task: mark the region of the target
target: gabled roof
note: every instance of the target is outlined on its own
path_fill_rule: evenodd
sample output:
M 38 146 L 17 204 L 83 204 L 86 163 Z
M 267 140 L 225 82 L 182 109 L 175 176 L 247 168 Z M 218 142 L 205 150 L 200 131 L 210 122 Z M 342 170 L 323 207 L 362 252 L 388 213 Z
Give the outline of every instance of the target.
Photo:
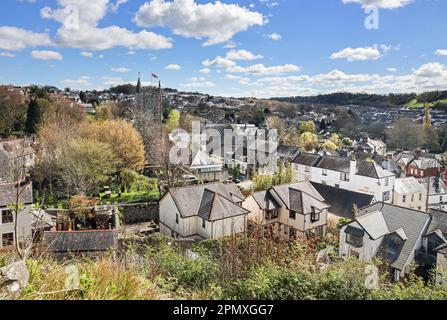
M 309 181 L 271 187 L 268 191 L 279 205 L 280 204 L 290 210 L 305 214 L 312 212 L 311 207 L 321 210 L 329 208 L 329 205 L 324 202 L 324 199 L 312 185 Z
M 282 144 L 279 144 L 277 148 L 277 155 L 278 157 L 282 157 L 294 159 L 295 158 L 300 154 L 301 150 L 299 147 L 286 145 Z
M 422 193 L 426 192 L 426 190 L 423 185 L 420 184 L 418 180 L 414 177 L 409 177 L 405 178 L 395 179 L 395 191 L 400 194 L 407 194 Z
M 432 219 L 426 233 L 427 235 L 439 230 L 446 239 L 447 239 L 447 212 L 439 210 L 433 209 L 429 209 L 429 213 L 432 217 Z
M 220 182 L 214 183 L 170 189 L 167 194 L 171 195 L 178 209 L 180 214 L 183 218 L 190 217 L 197 215 L 210 221 L 246 214 L 248 211 L 237 204 L 240 203 L 244 200 L 243 194 L 235 184 L 224 184 Z
M 351 160 L 349 158 L 345 158 L 334 156 L 320 156 L 315 154 L 301 153 L 292 163 L 315 167 L 323 169 L 331 170 L 340 172 L 349 173 L 350 171 Z M 385 178 L 394 176 L 395 175 L 391 172 L 383 169 L 378 165 L 372 161 L 358 160 L 360 161 L 356 161 L 356 174 L 359 175 L 377 179 Z
M 302 153 L 292 161 L 294 162 L 292 163 L 299 164 L 309 166 L 315 166 L 319 161 L 320 160 L 320 156 L 316 154 L 306 153 Z
M 354 213 L 353 211 L 354 205 L 359 209 L 369 205 L 375 200 L 373 195 L 364 194 L 342 189 L 330 186 L 312 182 L 312 184 L 320 194 L 330 206 L 329 212 L 340 217 L 351 219 L 355 219 Z
M 266 190 L 263 191 L 252 193 L 253 198 L 259 206 L 261 210 L 265 210 L 276 209 L 280 208 L 281 206 L 270 193 Z
M 198 151 L 192 159 L 191 166 L 189 166 L 193 168 L 196 167 L 218 166 L 222 166 L 222 163 L 221 163 L 216 159 L 208 155 L 206 152 L 202 151 Z
M 415 244 L 424 231 L 431 219 L 430 215 L 423 212 L 385 203 L 377 203 L 361 210 L 359 216 L 356 220 L 372 238 L 379 238 L 394 234 L 398 235 L 402 238 L 403 234 L 408 240 L 403 240 L 404 242 L 402 246 L 398 248 L 398 254 L 388 262 L 392 265 L 391 266 L 399 270 L 403 269 L 409 257 L 415 248 Z M 380 247 L 377 252 L 381 251 Z
M 15 184 L 0 184 L 0 207 L 6 207 L 16 202 L 17 193 L 17 189 Z M 22 183 L 19 188 L 19 192 L 21 192 L 19 199 L 20 202 L 26 204 L 33 204 L 33 197 L 32 188 L 31 184 Z

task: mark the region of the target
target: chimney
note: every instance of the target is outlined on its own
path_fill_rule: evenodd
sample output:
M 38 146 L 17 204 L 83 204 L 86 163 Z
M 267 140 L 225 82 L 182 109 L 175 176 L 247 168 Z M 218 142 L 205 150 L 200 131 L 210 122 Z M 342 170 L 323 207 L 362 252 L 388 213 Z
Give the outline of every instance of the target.
M 355 155 L 353 155 L 351 156 L 350 165 L 350 169 L 349 173 L 350 175 L 350 179 L 354 179 L 352 178 L 356 175 L 357 169 L 357 163 Z

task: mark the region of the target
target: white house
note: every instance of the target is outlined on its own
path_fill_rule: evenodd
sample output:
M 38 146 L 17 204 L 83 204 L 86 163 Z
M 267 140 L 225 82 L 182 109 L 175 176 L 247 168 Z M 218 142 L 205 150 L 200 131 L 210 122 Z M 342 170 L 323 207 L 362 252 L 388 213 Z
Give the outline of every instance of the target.
M 271 187 L 270 189 L 255 193 L 245 199 L 243 207 L 249 211 L 248 220 L 253 223 L 276 235 L 288 240 L 292 240 L 301 235 L 307 235 L 324 236 L 326 230 L 328 211 L 329 206 L 325 203 L 323 198 L 312 185 L 309 181 Z
M 395 186 L 393 200 L 393 204 L 421 211 L 427 211 L 427 191 L 424 187 L 416 178 L 412 177 L 405 178 L 395 179 Z
M 14 245 L 14 240 L 16 236 L 19 242 L 21 243 L 31 239 L 32 231 L 32 224 L 33 220 L 31 212 L 31 208 L 33 203 L 32 184 L 21 185 L 19 191 L 20 193 L 19 200 L 24 206 L 24 210 L 19 213 L 18 218 L 18 235 L 15 234 L 15 215 L 9 208 L 16 200 L 17 189 L 15 184 L 0 184 L 0 248 Z
M 171 188 L 162 198 L 159 203 L 159 214 L 160 232 L 165 235 L 182 239 L 216 239 L 237 234 L 244 233 L 246 229 L 247 215 L 248 211 L 241 206 L 244 200 L 244 196 L 235 184 L 225 184 L 219 182 L 214 183 L 177 188 Z
M 376 203 L 361 210 L 357 218 L 352 222 L 341 228 L 340 233 L 340 241 L 339 254 L 343 257 L 353 256 L 362 261 L 369 261 L 376 257 L 381 259 L 387 262 L 393 273 L 396 281 L 409 272 L 409 266 L 414 262 L 421 260 L 426 256 L 427 248 L 425 237 L 432 221 L 432 216 L 424 212 L 397 206 L 385 203 Z
M 378 165 L 372 161 L 360 160 L 330 156 L 321 156 L 316 154 L 302 153 L 293 162 L 294 177 L 296 181 L 308 180 L 317 183 L 334 187 L 359 193 L 373 195 L 376 201 L 392 202 L 395 177 L 393 173 L 383 169 Z
M 224 170 L 222 161 L 215 157 L 208 155 L 205 151 L 199 150 L 192 158 L 191 164 L 189 168 L 195 176 L 204 181 L 214 182 L 215 181 L 223 181 L 228 180 L 228 174 L 226 170 Z
M 372 139 L 367 136 L 363 136 L 359 141 L 355 143 L 354 148 L 361 151 L 364 151 L 370 154 L 385 155 L 387 151 L 387 147 L 385 143 L 383 141 L 375 139 Z

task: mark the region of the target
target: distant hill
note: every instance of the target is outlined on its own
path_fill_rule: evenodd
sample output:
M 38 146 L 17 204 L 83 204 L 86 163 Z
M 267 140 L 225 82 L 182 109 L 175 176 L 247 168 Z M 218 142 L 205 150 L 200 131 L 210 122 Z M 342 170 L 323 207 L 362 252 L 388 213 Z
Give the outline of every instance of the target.
M 365 94 L 358 94 L 345 92 L 322 95 L 303 97 L 287 97 L 271 98 L 274 100 L 283 102 L 309 104 L 349 105 L 358 105 L 380 107 L 386 108 L 391 107 L 405 106 L 410 107 L 418 107 L 422 106 L 424 102 L 429 102 L 435 107 L 447 107 L 447 90 L 443 91 L 436 91 L 419 94 L 414 93 L 408 94 L 391 94 L 387 95 Z

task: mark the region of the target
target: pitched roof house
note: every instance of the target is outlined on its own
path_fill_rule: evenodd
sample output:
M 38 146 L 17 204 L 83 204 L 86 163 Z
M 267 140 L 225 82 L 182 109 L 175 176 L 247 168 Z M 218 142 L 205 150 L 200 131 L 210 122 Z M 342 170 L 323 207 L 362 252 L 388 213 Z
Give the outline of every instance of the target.
M 327 211 L 329 207 L 325 202 L 324 199 L 308 181 L 271 187 L 267 190 L 256 192 L 244 200 L 243 207 L 250 211 L 248 215 L 248 220 L 256 225 L 265 227 L 268 226 L 274 234 L 286 239 L 293 239 L 300 235 L 312 235 L 322 236 L 326 233 L 327 217 Z
M 293 168 L 295 180 L 300 181 L 307 179 L 313 182 L 355 192 L 372 195 L 378 201 L 391 202 L 395 176 L 392 172 L 383 169 L 382 167 L 371 161 L 359 160 L 330 156 L 322 156 L 314 154 L 302 153 L 293 161 L 292 169 Z
M 396 280 L 404 276 L 409 270 L 409 266 L 413 263 L 432 266 L 436 263 L 436 254 L 442 245 L 446 243 L 445 239 L 447 223 L 446 213 L 428 214 L 424 212 L 385 203 L 376 203 L 361 210 L 357 219 L 343 227 L 340 232 L 340 245 L 339 252 L 341 256 L 345 257 L 350 255 L 358 257 L 361 261 L 368 261 L 375 257 L 380 258 L 388 263 L 394 274 Z
M 170 188 L 160 201 L 160 232 L 165 235 L 185 239 L 215 239 L 242 233 L 246 231 L 246 216 L 248 211 L 240 206 L 245 198 L 238 187 L 234 184 L 224 184 L 219 182 L 207 184 L 177 188 Z
M 413 176 L 418 178 L 435 177 L 444 172 L 445 172 L 445 168 L 441 161 L 431 154 L 424 152 L 419 149 L 414 150 L 416 151 L 408 152 L 404 151 L 395 156 L 394 160 L 398 163 L 402 170 L 408 176 Z
M 19 202 L 24 205 L 24 209 L 18 216 L 18 234 L 16 235 L 14 226 L 15 220 L 15 216 L 9 208 L 10 205 L 16 202 L 17 192 L 17 188 L 15 184 L 0 184 L 0 247 L 13 246 L 15 237 L 17 236 L 19 242 L 24 242 L 30 239 L 32 232 L 32 217 L 31 212 L 33 201 L 32 187 L 31 184 L 23 183 L 19 188 Z
M 405 178 L 395 179 L 395 186 L 393 199 L 393 203 L 400 206 L 407 207 L 411 209 L 415 209 L 421 211 L 427 211 L 427 190 L 416 178 L 412 177 Z

